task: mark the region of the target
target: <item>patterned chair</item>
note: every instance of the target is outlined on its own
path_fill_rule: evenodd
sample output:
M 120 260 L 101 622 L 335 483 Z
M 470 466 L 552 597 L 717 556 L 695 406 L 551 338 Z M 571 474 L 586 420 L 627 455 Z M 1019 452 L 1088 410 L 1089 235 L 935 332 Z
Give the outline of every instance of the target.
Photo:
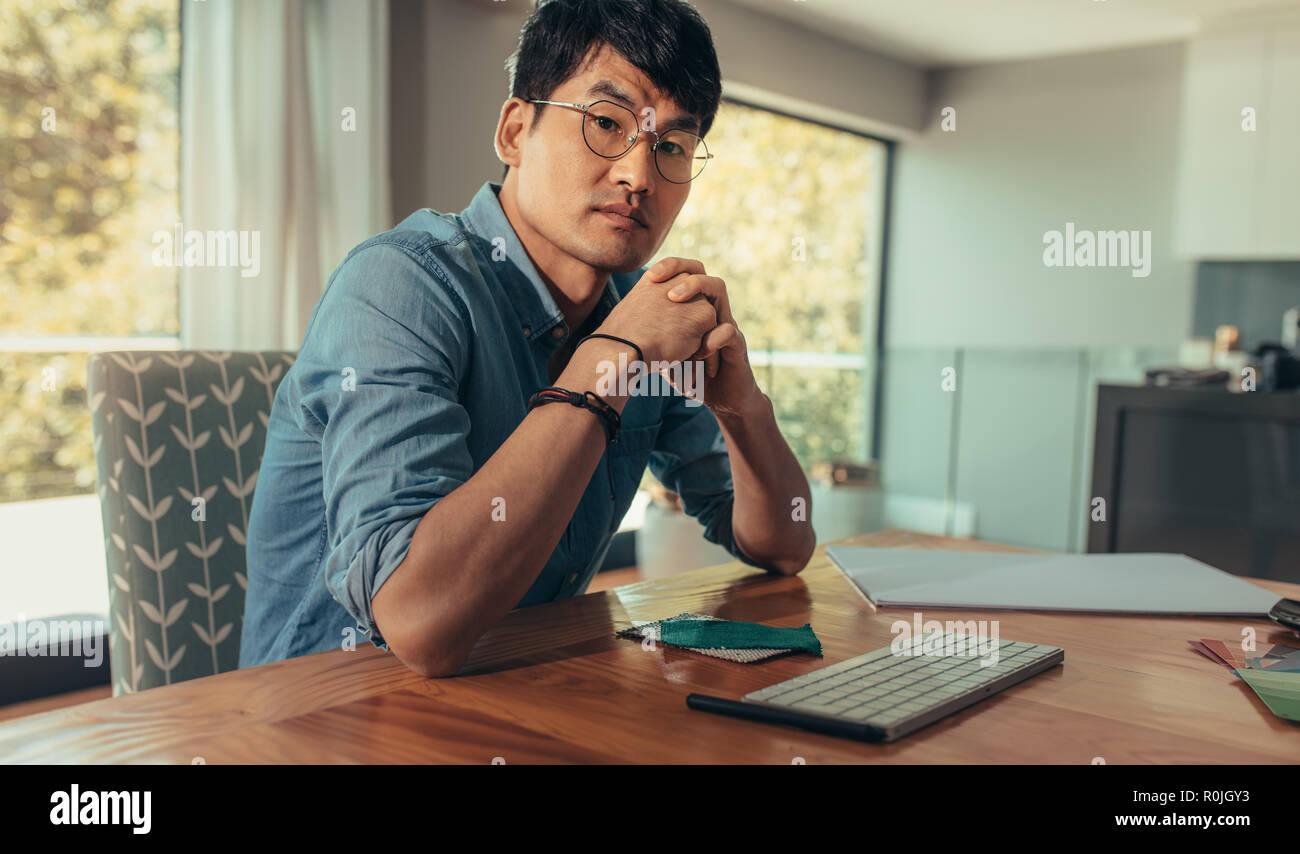
M 111 669 L 115 696 L 237 668 L 245 595 L 245 535 L 275 389 L 295 357 L 292 352 L 136 351 L 94 354 L 89 362 L 88 384 L 108 568 Z

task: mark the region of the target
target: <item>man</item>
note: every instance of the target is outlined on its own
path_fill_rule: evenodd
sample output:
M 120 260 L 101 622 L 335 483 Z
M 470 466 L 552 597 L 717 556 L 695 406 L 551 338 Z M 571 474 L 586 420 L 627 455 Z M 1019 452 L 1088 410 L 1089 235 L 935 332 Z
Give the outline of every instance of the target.
M 789 576 L 805 567 L 814 545 L 807 482 L 774 420 L 771 403 L 756 385 L 722 279 L 708 275 L 699 260 L 668 258 L 645 270 L 687 198 L 720 97 L 720 76 L 710 34 L 695 10 L 680 0 L 552 0 L 532 12 L 510 62 L 511 96 L 502 107 L 494 147 L 507 169 L 501 185 L 487 182 L 460 216 L 424 210 L 355 248 L 334 272 L 310 322 L 297 359 L 276 393 L 248 531 L 248 584 L 241 667 L 338 647 L 358 629 L 413 670 L 428 677 L 455 675 L 478 639 L 513 608 L 581 594 L 599 565 L 648 465 L 704 527 L 704 535 L 750 565 Z M 634 394 L 627 382 L 633 363 L 703 361 L 702 406 L 678 394 Z M 528 401 L 546 386 L 565 390 L 531 408 Z

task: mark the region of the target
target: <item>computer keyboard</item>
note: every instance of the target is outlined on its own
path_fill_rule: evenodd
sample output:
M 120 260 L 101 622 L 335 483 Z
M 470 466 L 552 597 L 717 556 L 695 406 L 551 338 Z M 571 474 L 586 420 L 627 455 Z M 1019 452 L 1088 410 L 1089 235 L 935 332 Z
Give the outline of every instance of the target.
M 870 741 L 892 741 L 1061 663 L 1065 655 L 1060 647 L 987 639 L 976 649 L 973 637 L 947 633 L 923 647 L 918 645 L 898 655 L 887 646 L 745 695 L 742 702 L 785 712 L 772 719 L 798 726 L 805 715 L 809 726 Z M 834 722 L 834 726 L 814 726 L 818 722 Z M 942 646 L 933 653 L 922 652 Z

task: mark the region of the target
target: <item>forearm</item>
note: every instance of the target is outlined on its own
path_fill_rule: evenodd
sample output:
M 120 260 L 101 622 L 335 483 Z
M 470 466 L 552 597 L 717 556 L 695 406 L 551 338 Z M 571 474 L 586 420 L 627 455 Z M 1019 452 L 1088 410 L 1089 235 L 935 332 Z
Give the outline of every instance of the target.
M 750 407 L 743 413 L 725 414 L 718 418 L 728 449 L 734 489 L 732 528 L 738 546 L 748 557 L 782 574 L 795 574 L 807 564 L 816 542 L 811 522 L 811 497 L 807 479 L 776 424 L 770 399 L 759 392 Z
M 535 581 L 569 523 L 606 446 L 605 428 L 595 413 L 560 402 L 534 408 L 477 473 L 427 511 L 415 531 L 407 555 L 373 598 L 372 607 L 378 627 L 393 652 L 410 668 L 429 676 L 452 675 L 463 663 L 476 641 L 515 606 Z M 595 390 L 599 360 L 617 357 L 619 345 L 591 341 L 579 348 L 554 385 L 576 391 Z M 603 398 L 620 413 L 627 399 L 608 395 Z

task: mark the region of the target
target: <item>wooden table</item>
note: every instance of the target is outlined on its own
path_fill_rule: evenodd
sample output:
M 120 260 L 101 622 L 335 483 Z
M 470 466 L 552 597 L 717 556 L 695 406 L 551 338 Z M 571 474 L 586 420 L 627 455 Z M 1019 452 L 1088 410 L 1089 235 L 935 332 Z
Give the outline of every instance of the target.
M 1121 617 L 1014 612 L 925 611 L 925 619 L 999 619 L 1001 638 L 1062 646 L 1066 663 L 891 745 L 873 745 L 689 710 L 684 699 L 691 691 L 738 698 L 747 692 L 890 643 L 892 621 L 912 619 L 912 609 L 874 609 L 829 561 L 820 546 L 808 567 L 795 578 L 774 577 L 735 563 L 514 611 L 479 643 L 459 676 L 424 680 L 368 642 L 355 651 L 326 652 L 35 715 L 0 725 L 0 761 L 74 763 L 482 763 L 716 763 L 992 763 L 1186 763 L 1300 763 L 1300 726 L 1274 717 L 1243 682 L 1188 647 L 1187 639 L 1233 639 L 1249 624 L 1263 644 L 1297 640 L 1269 621 L 1228 618 Z M 658 645 L 653 651 L 613 636 L 618 628 L 687 611 L 788 626 L 810 622 L 824 645 L 824 660 L 801 653 L 748 666 Z M 983 542 L 888 530 L 843 542 L 886 547 L 1017 550 Z M 1300 584 L 1258 582 L 1278 594 L 1300 599 Z

